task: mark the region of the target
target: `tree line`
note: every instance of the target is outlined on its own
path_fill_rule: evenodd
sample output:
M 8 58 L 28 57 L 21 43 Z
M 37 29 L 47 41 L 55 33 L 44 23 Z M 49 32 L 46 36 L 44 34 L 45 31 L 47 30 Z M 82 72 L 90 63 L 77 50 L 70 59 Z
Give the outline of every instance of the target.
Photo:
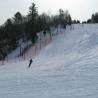
M 84 23 L 98 23 L 98 12 L 95 13 L 91 15 L 91 19 L 90 17 L 87 21 L 84 21 Z
M 19 12 L 18 12 L 11 18 L 7 19 L 5 23 L 4 24 L 0 26 L 0 60 L 3 59 L 11 52 L 19 46 L 19 43 L 20 39 L 24 41 L 26 41 L 31 40 L 33 45 L 34 43 L 35 45 L 35 41 L 36 42 L 38 37 L 37 34 L 38 32 L 43 31 L 44 35 L 47 31 L 50 33 L 51 33 L 50 28 L 53 27 L 58 27 L 58 25 L 61 25 L 61 27 L 66 28 L 66 25 L 70 25 L 72 24 L 72 20 L 70 15 L 68 11 L 65 11 L 61 9 L 59 9 L 58 14 L 54 15 L 51 15 L 51 16 L 45 13 L 39 14 L 38 12 L 38 8 L 37 8 L 35 3 L 31 3 L 33 4 L 29 7 L 29 11 L 27 15 L 25 16 L 23 15 Z

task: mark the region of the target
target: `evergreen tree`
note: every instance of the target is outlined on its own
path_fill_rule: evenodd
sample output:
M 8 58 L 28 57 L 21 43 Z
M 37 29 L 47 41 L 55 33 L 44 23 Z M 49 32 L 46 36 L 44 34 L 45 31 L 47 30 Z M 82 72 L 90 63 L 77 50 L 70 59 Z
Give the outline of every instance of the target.
M 36 6 L 33 2 L 31 7 L 30 5 L 28 17 L 29 20 L 28 23 L 27 23 L 29 27 L 28 28 L 30 35 L 30 37 L 32 41 L 32 43 L 35 43 L 37 39 L 37 18 L 38 14 Z
M 98 13 L 96 13 L 92 15 L 92 19 L 91 17 L 93 23 L 98 23 Z
M 14 23 L 17 24 L 21 23 L 23 19 L 23 17 L 20 12 L 17 12 L 14 16 Z
M 7 34 L 6 41 L 7 45 L 8 45 L 12 48 L 10 49 L 15 49 L 17 46 L 17 42 L 16 37 L 17 37 L 16 33 L 14 29 L 13 23 L 12 23 L 11 19 L 8 19 L 6 22 L 4 29 L 5 31 L 5 37 Z

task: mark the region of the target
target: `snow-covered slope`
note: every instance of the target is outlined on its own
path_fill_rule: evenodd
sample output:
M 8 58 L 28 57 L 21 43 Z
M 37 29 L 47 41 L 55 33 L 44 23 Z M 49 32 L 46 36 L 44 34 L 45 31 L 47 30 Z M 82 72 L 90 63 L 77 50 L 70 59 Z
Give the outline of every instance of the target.
M 27 60 L 21 62 L 9 63 L 0 66 L 0 98 L 98 98 L 98 47 L 98 24 L 86 24 L 84 25 L 74 25 L 71 30 L 68 26 L 67 30 L 59 30 L 60 34 L 53 39 L 52 43 L 45 47 L 35 59 L 31 67 L 27 68 L 29 61 Z

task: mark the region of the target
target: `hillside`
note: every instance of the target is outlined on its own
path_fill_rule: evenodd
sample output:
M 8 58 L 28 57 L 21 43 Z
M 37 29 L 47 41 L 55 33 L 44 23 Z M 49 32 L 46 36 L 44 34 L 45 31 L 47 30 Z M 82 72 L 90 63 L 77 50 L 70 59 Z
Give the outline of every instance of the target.
M 27 68 L 29 61 L 28 59 L 25 60 L 20 62 L 18 61 L 13 62 L 9 62 L 4 65 L 0 65 L 0 98 L 97 98 L 98 96 L 98 24 L 84 24 L 77 25 L 79 24 L 71 26 L 73 27 L 72 28 L 71 30 L 68 26 L 66 30 L 61 29 L 59 34 L 53 38 L 52 42 L 41 50 L 39 54 L 33 59 L 34 61 L 31 67 Z M 32 51 L 30 49 L 29 55 Z

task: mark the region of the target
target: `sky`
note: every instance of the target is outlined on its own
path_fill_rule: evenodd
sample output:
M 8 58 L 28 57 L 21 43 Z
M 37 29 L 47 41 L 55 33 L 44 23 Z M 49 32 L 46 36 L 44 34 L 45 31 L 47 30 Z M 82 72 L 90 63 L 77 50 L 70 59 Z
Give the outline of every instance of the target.
M 98 11 L 98 0 L 0 0 L 0 24 L 3 24 L 8 18 L 12 18 L 16 12 L 19 12 L 17 11 L 21 12 L 21 14 L 25 15 L 29 12 L 29 8 L 33 2 L 37 4 L 36 5 L 38 8 L 38 12 L 40 13 L 45 12 L 49 14 L 55 14 L 57 13 L 59 9 L 68 10 L 72 17 L 72 19 L 79 19 L 80 21 L 84 21 L 91 17 L 92 14 Z

